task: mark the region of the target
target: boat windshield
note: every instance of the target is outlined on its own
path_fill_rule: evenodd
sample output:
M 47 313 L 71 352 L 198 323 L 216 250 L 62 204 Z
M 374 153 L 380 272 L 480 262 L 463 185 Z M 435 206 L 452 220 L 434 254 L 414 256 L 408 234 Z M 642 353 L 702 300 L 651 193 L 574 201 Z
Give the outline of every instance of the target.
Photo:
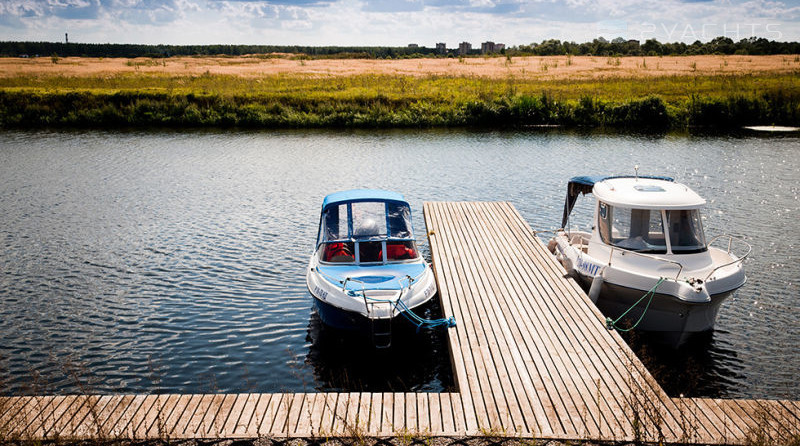
M 607 244 L 634 251 L 647 253 L 666 254 L 667 248 L 660 210 L 635 209 L 613 206 L 600 202 L 598 206 L 598 227 L 602 241 Z
M 345 240 L 380 240 L 388 238 L 395 239 L 408 239 L 412 238 L 410 207 L 406 204 L 397 202 L 389 202 L 366 201 L 362 202 L 345 203 L 327 207 L 322 216 L 319 238 L 321 242 Z
M 360 201 L 335 205 L 327 207 L 322 215 L 319 238 L 321 244 L 325 244 L 325 248 L 320 250 L 320 259 L 325 262 L 340 263 L 363 263 L 400 262 L 419 258 L 412 232 L 410 208 L 407 204 L 398 202 L 368 201 Z
M 666 211 L 666 217 L 669 230 L 669 235 L 672 252 L 684 254 L 689 253 L 703 252 L 707 249 L 699 210 L 695 209 L 689 210 L 670 210 Z

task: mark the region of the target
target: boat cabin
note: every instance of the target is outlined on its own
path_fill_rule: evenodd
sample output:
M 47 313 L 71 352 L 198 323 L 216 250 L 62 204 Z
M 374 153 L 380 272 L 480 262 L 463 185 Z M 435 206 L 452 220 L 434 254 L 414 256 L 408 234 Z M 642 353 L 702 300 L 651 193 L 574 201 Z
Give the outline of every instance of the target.
M 596 204 L 592 238 L 596 237 L 605 245 L 642 253 L 659 254 L 688 254 L 704 252 L 707 248 L 699 209 L 707 202 L 691 189 L 666 177 L 641 177 L 576 177 L 570 180 L 563 222 L 565 228 L 569 215 L 579 194 L 592 192 L 596 199 Z
M 413 236 L 410 206 L 399 193 L 376 190 L 351 190 L 328 195 L 323 202 L 317 246 L 320 262 L 338 264 L 381 264 L 416 260 L 420 256 Z

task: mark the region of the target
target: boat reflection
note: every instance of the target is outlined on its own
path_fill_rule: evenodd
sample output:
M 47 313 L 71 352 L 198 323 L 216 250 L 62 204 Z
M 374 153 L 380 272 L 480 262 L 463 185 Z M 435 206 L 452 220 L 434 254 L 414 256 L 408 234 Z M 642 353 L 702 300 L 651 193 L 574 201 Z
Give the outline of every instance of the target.
M 696 334 L 691 341 L 676 349 L 664 345 L 657 336 L 651 333 L 631 331 L 622 336 L 669 396 L 724 398 L 736 396 L 745 383 L 746 378 L 743 373 L 744 367 L 736 351 L 728 347 L 724 340 L 729 336 L 727 332 L 718 329 Z
M 375 348 L 370 339 L 361 334 L 338 330 L 325 325 L 314 310 L 309 322 L 306 341 L 311 344 L 304 363 L 311 368 L 315 382 L 315 390 L 329 392 L 440 392 L 454 390 L 446 328 L 423 329 L 418 332 L 406 321 L 400 320 L 394 325 L 391 348 Z M 438 318 L 441 313 L 437 297 L 428 302 L 418 313 L 425 318 Z

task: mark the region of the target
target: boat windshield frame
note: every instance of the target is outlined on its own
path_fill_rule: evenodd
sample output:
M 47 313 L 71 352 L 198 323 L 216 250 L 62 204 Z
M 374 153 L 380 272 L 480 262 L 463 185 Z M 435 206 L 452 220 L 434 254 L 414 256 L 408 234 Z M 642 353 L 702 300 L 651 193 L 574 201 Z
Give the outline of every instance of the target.
M 372 265 L 415 262 L 421 257 L 413 233 L 410 205 L 405 201 L 366 198 L 357 200 L 330 203 L 322 209 L 316 248 L 320 262 L 325 264 Z M 339 259 L 335 261 L 326 260 L 330 255 L 326 249 L 341 249 L 342 256 L 332 256 Z M 347 214 L 345 222 L 340 217 L 343 212 Z M 324 245 L 332 245 L 331 248 L 321 249 Z M 383 210 L 378 209 L 382 204 Z
M 601 242 L 606 245 L 615 248 L 643 254 L 660 254 L 673 255 L 701 253 L 708 250 L 699 209 L 644 209 L 613 205 L 598 199 L 596 206 L 596 226 Z M 681 234 L 689 240 L 675 245 Z M 673 221 L 672 215 L 678 215 L 680 222 Z M 620 218 L 615 217 L 621 210 L 625 211 Z M 663 243 L 655 244 L 655 240 Z

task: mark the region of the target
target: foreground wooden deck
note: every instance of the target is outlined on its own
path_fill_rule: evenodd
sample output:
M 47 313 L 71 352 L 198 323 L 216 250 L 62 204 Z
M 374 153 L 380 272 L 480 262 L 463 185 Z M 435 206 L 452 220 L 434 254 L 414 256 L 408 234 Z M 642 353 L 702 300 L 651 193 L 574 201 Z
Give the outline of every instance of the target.
M 514 208 L 508 203 L 425 203 L 425 216 L 444 313 L 455 316 L 459 324 L 448 332 L 457 393 L 334 393 L 171 395 L 44 396 L 0 398 L 0 439 L 151 439 L 367 436 L 419 435 L 424 436 L 493 436 L 574 440 L 636 440 L 728 444 L 742 444 L 764 436 L 782 444 L 800 437 L 800 402 L 790 401 L 695 399 L 668 397 L 616 332 L 606 330 L 602 315 L 554 260 Z

